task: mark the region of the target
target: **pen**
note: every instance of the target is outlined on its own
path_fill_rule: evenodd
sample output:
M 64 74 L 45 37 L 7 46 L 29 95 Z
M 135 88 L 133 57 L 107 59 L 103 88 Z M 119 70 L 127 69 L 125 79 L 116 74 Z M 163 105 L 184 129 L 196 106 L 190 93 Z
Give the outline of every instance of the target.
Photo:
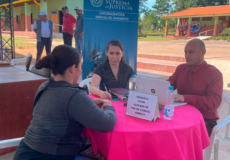
M 108 91 L 104 83 L 103 84 L 104 87 L 106 91 L 107 93 Z

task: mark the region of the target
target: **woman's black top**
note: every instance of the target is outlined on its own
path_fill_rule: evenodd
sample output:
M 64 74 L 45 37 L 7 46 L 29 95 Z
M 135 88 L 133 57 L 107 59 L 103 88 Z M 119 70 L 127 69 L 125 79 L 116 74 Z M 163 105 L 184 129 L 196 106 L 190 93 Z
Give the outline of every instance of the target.
M 111 88 L 126 88 L 128 83 L 131 76 L 135 74 L 132 68 L 128 65 L 122 62 L 120 62 L 119 67 L 118 79 L 117 81 L 111 69 L 110 65 L 108 61 L 107 61 L 97 67 L 94 74 L 96 74 L 100 76 L 101 78 L 101 82 L 99 87 L 101 91 L 102 90 L 105 91 L 103 84 L 104 83 L 108 89 Z

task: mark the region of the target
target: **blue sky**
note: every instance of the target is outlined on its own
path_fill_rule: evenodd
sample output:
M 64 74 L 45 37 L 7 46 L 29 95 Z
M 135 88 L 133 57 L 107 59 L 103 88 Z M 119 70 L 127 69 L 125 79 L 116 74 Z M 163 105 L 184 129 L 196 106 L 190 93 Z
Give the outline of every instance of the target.
M 152 9 L 152 7 L 155 3 L 156 0 L 148 0 L 146 4 L 147 7 L 151 9 Z

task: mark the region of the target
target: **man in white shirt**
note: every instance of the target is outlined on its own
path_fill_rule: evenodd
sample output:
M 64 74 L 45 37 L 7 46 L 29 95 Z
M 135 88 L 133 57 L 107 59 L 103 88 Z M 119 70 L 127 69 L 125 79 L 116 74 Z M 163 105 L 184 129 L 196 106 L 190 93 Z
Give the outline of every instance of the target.
M 47 14 L 46 11 L 41 11 L 39 15 L 39 19 L 37 19 L 34 23 L 34 27 L 33 27 L 35 34 L 36 32 L 37 42 L 37 56 L 36 61 L 38 61 L 41 57 L 44 47 L 45 46 L 47 55 L 51 53 L 52 39 L 54 28 L 55 30 L 53 22 L 47 18 Z

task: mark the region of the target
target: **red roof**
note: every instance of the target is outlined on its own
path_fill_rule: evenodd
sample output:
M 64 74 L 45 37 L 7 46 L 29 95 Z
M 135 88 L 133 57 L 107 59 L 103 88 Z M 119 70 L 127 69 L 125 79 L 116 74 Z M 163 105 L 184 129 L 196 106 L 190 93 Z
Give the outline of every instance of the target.
M 219 6 L 215 6 L 205 7 L 192 8 L 185 10 L 177 12 L 164 16 L 164 18 L 182 17 L 197 16 L 204 16 L 211 15 L 209 16 L 218 15 L 230 15 L 230 5 L 223 5 Z

